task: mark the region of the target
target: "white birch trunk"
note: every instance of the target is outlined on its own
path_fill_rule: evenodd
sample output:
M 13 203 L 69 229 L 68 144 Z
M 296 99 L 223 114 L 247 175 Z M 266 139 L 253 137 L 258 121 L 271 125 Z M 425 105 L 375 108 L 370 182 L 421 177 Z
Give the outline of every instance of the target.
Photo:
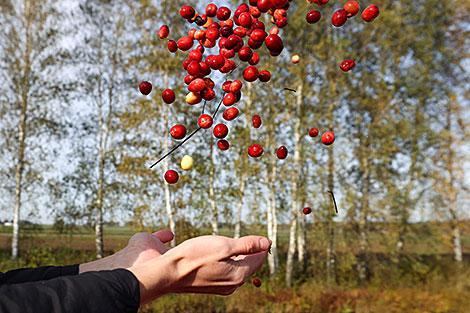
M 302 94 L 302 84 L 300 84 L 297 90 L 297 102 L 295 123 L 294 132 L 295 147 L 294 156 L 294 172 L 292 176 L 292 220 L 290 230 L 290 235 L 288 253 L 287 257 L 286 272 L 286 285 L 290 287 L 292 281 L 293 263 L 296 246 L 295 238 L 299 208 L 298 207 L 298 194 L 297 176 L 300 172 L 300 125 L 301 123 L 300 118 L 301 114 Z
M 237 208 L 237 214 L 236 221 L 235 225 L 234 238 L 240 238 L 241 232 L 241 222 L 242 210 L 244 194 L 245 186 L 246 175 L 244 171 L 243 171 L 241 176 L 240 179 L 240 194 L 238 203 Z

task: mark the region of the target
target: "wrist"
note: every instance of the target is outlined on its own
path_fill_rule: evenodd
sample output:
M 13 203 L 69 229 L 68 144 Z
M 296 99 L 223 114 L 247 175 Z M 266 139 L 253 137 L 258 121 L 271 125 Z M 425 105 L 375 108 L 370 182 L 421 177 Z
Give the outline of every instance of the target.
M 175 272 L 175 262 L 173 258 L 164 255 L 160 257 L 132 267 L 127 269 L 132 272 L 139 282 L 140 296 L 140 303 L 143 304 L 153 300 L 164 295 L 172 292 L 172 287 L 177 279 Z

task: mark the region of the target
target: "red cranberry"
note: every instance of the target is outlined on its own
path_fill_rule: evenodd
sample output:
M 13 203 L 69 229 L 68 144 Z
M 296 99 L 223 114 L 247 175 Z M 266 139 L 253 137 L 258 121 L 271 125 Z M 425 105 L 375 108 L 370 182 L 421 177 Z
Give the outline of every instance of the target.
M 270 72 L 266 70 L 264 70 L 259 73 L 259 80 L 262 82 L 268 82 L 270 80 L 271 76 Z
M 220 140 L 217 143 L 218 148 L 222 150 L 228 150 L 230 145 L 228 141 L 224 139 Z
M 260 59 L 259 55 L 255 52 L 254 51 L 252 58 L 247 62 L 251 65 L 256 65 L 258 64 Z
M 351 59 L 347 59 L 342 62 L 340 66 L 341 70 L 345 71 L 346 72 L 350 70 L 355 67 L 355 61 Z
M 216 95 L 214 90 L 211 88 L 206 88 L 200 93 L 203 99 L 207 101 L 210 101 L 214 99 Z
M 254 66 L 250 66 L 246 68 L 243 73 L 243 76 L 246 81 L 251 82 L 255 81 L 259 77 L 259 73 L 258 69 Z
M 321 18 L 321 12 L 316 10 L 309 11 L 306 17 L 307 22 L 311 24 L 317 23 Z
M 225 110 L 223 114 L 223 118 L 228 121 L 234 120 L 239 114 L 239 110 L 238 109 L 234 107 L 230 107 Z
M 242 12 L 238 18 L 238 20 L 240 25 L 246 28 L 250 28 L 252 25 L 252 18 L 250 14 L 251 13 L 246 12 Z
M 230 18 L 231 12 L 231 10 L 229 8 L 225 7 L 220 7 L 217 11 L 216 16 L 217 14 L 217 18 L 221 21 L 224 21 Z
M 241 81 L 239 80 L 234 80 L 230 86 L 230 92 L 234 93 L 234 94 L 241 90 L 242 86 L 243 86 Z
M 276 20 L 276 26 L 278 26 L 280 28 L 285 28 L 283 27 L 287 26 L 288 22 L 287 18 L 283 17 L 282 17 Z
M 175 95 L 174 91 L 170 89 L 165 89 L 162 94 L 162 98 L 165 103 L 170 104 L 174 102 L 175 100 Z
M 319 130 L 316 128 L 312 128 L 308 131 L 310 132 L 308 133 L 310 137 L 317 137 L 319 133 Z
M 211 3 L 212 4 L 207 5 L 206 10 L 206 12 L 205 10 L 207 16 L 210 17 L 215 17 L 217 12 L 217 7 L 216 5 Z
M 193 45 L 193 39 L 192 39 L 189 37 L 182 37 L 178 40 L 177 44 L 178 48 L 183 51 L 186 51 L 190 49 Z
M 264 13 L 270 10 L 273 6 L 271 0 L 258 0 L 257 4 L 257 8 L 263 13 Z
M 284 146 L 280 146 L 277 151 L 277 157 L 280 159 L 285 159 L 287 157 L 288 151 L 286 147 Z
M 187 131 L 185 126 L 183 125 L 174 125 L 170 130 L 170 134 L 173 138 L 178 139 L 183 139 L 186 135 Z
M 367 22 L 372 22 L 379 14 L 379 7 L 376 5 L 370 5 L 363 11 L 362 16 L 363 20 Z
M 188 89 L 189 91 L 197 93 L 197 92 L 201 92 L 205 87 L 205 83 L 203 79 L 199 78 L 196 78 L 189 84 Z
M 210 128 L 212 126 L 213 122 L 213 120 L 211 116 L 207 114 L 204 114 L 200 116 L 198 120 L 198 124 L 201 128 L 206 129 Z
M 347 14 L 346 10 L 342 9 L 340 9 L 335 12 L 332 17 L 332 24 L 336 27 L 340 27 L 346 23 L 347 18 Z
M 252 118 L 252 123 L 254 128 L 259 128 L 261 125 L 261 119 L 259 115 L 254 115 Z
M 258 288 L 262 285 L 261 280 L 259 278 L 255 278 L 254 280 L 253 278 L 253 285 Z
M 324 133 L 323 134 L 321 138 L 322 142 L 326 145 L 330 145 L 334 143 L 335 139 L 335 137 L 333 133 L 329 131 L 328 131 Z
M 238 53 L 239 58 L 241 61 L 246 62 L 250 61 L 253 56 L 253 54 L 252 50 L 248 47 L 244 47 L 240 49 Z
M 167 44 L 167 47 L 169 51 L 173 53 L 177 51 L 178 47 L 176 42 L 173 40 L 169 40 Z
M 167 183 L 170 184 L 174 184 L 178 182 L 179 176 L 177 172 L 173 170 L 169 170 L 165 173 L 164 177 Z
M 160 39 L 164 39 L 168 37 L 170 31 L 169 30 L 168 26 L 166 25 L 162 25 L 159 30 L 158 33 L 158 35 Z
M 258 157 L 262 155 L 263 154 L 263 150 L 262 147 L 258 144 L 252 144 L 248 149 L 248 154 L 252 157 Z
M 222 90 L 227 93 L 231 92 L 230 91 L 230 86 L 232 82 L 233 81 L 225 81 L 222 85 Z
M 206 39 L 208 39 L 212 41 L 216 41 L 220 36 L 219 31 L 217 28 L 210 28 L 206 30 Z
M 183 18 L 188 20 L 193 18 L 195 15 L 196 14 L 194 9 L 191 6 L 185 5 L 180 9 L 180 13 Z
M 303 214 L 307 215 L 311 213 L 312 211 L 313 210 L 309 207 L 305 207 L 304 209 L 303 207 Z
M 188 59 L 198 61 L 198 62 L 202 61 L 202 57 L 203 57 L 202 53 L 198 50 L 196 49 L 194 49 L 190 51 L 188 55 Z
M 235 104 L 236 100 L 236 95 L 234 93 L 230 92 L 224 96 L 223 100 L 223 104 L 226 106 L 230 106 L 234 104 Z
M 277 35 L 276 35 L 270 34 L 272 35 L 267 36 L 265 40 L 266 47 L 272 52 L 276 53 L 280 53 L 283 49 L 284 48 L 282 39 Z
M 144 95 L 148 95 L 151 91 L 152 89 L 152 85 L 151 83 L 147 81 L 144 81 L 140 83 L 139 88 L 140 92 Z
M 345 9 L 347 13 L 347 17 L 349 18 L 355 16 L 359 11 L 359 4 L 355 1 L 349 1 L 344 5 L 344 9 Z
M 213 132 L 214 136 L 220 139 L 222 139 L 226 137 L 228 133 L 228 128 L 226 125 L 222 124 L 218 124 L 214 127 Z

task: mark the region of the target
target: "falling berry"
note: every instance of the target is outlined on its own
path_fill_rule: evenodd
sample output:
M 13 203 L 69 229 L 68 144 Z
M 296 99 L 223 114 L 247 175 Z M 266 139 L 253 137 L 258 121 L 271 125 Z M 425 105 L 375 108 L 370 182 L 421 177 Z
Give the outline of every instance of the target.
M 246 68 L 243 73 L 243 76 L 246 81 L 251 82 L 255 81 L 259 77 L 259 73 L 258 69 L 254 66 L 250 66 Z
M 346 10 L 342 9 L 340 9 L 335 12 L 332 17 L 332 24 L 336 27 L 340 27 L 346 23 L 347 18 L 347 14 Z
M 224 124 L 218 124 L 214 127 L 213 132 L 214 136 L 217 138 L 222 139 L 226 137 L 228 133 L 228 127 Z
M 217 144 L 218 148 L 222 150 L 228 150 L 229 148 L 229 142 L 227 140 L 223 139 L 221 140 L 219 140 Z
M 173 53 L 177 51 L 178 47 L 176 42 L 173 40 L 169 40 L 167 44 L 168 50 Z
M 346 10 L 348 18 L 353 17 L 359 12 L 359 4 L 355 1 L 349 1 L 344 5 L 344 9 Z
M 228 121 L 234 120 L 239 114 L 239 110 L 238 109 L 234 107 L 230 107 L 225 110 L 223 114 L 223 118 Z
M 370 5 L 363 11 L 362 16 L 363 20 L 367 22 L 372 22 L 379 14 L 379 7 L 376 5 Z
M 252 118 L 252 123 L 254 128 L 259 128 L 261 125 L 261 119 L 259 115 L 254 115 Z
M 165 103 L 170 104 L 174 102 L 175 100 L 175 95 L 174 91 L 170 89 L 165 89 L 162 94 L 162 98 Z
M 186 155 L 181 159 L 181 163 L 180 164 L 182 169 L 188 171 L 186 170 L 191 170 L 193 167 L 194 162 L 192 157 L 188 155 Z
M 288 151 L 286 147 L 284 146 L 280 146 L 277 151 L 277 157 L 280 159 L 285 159 L 287 157 L 288 153 Z
M 144 81 L 140 83 L 139 87 L 140 91 L 143 95 L 147 95 L 151 92 L 152 88 L 152 85 L 148 81 Z
M 254 286 L 258 288 L 260 287 L 262 283 L 260 279 L 259 278 L 255 278 L 254 280 L 253 278 L 253 282 L 252 280 Z
M 186 136 L 187 130 L 185 126 L 183 125 L 174 125 L 170 130 L 170 134 L 173 138 L 178 139 L 182 139 Z
M 194 9 L 191 6 L 185 5 L 180 9 L 180 13 L 183 18 L 188 20 L 193 18 L 195 15 L 196 14 Z
M 316 128 L 312 128 L 308 131 L 310 132 L 308 133 L 310 137 L 317 137 L 319 133 L 319 130 Z
M 355 61 L 351 59 L 347 59 L 342 62 L 340 66 L 341 70 L 344 70 L 342 71 L 346 72 L 350 70 L 355 67 Z
M 313 24 L 318 22 L 321 18 L 321 14 L 320 11 L 315 10 L 311 10 L 313 11 L 308 12 L 306 18 L 306 19 L 309 24 Z
M 179 176 L 177 172 L 173 170 L 169 170 L 165 173 L 164 177 L 167 183 L 170 184 L 174 184 L 178 182 L 179 178 Z
M 293 55 L 291 59 L 292 63 L 296 64 L 299 63 L 300 59 L 300 56 L 298 55 Z
M 258 144 L 252 144 L 248 149 L 248 154 L 252 157 L 258 157 L 262 155 L 263 153 L 263 148 Z
M 166 25 L 162 25 L 159 30 L 158 33 L 158 35 L 160 39 L 164 39 L 168 37 L 170 31 L 169 30 L 168 26 Z
M 201 128 L 206 129 L 210 128 L 212 126 L 213 122 L 213 120 L 211 116 L 207 114 L 203 114 L 199 117 L 198 122 L 198 124 Z
M 271 76 L 270 72 L 266 70 L 264 70 L 259 73 L 259 80 L 262 82 L 268 82 L 270 80 Z
M 307 215 L 311 213 L 312 211 L 313 210 L 309 207 L 305 207 L 304 209 L 303 207 L 303 214 Z
M 330 145 L 334 143 L 335 139 L 335 137 L 333 133 L 329 131 L 328 131 L 324 133 L 323 134 L 321 138 L 322 142 L 326 145 Z

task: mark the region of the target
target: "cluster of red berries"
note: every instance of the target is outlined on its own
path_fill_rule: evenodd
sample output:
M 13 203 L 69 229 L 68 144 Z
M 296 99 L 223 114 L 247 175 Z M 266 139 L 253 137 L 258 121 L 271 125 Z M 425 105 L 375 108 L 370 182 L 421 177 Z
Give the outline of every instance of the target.
M 201 27 L 201 29 L 191 28 L 187 35 L 175 40 L 168 40 L 167 47 L 170 52 L 188 51 L 188 58 L 184 60 L 182 65 L 187 74 L 184 81 L 188 89 L 188 93 L 185 99 L 188 104 L 192 105 L 216 99 L 215 84 L 209 76 L 212 71 L 218 71 L 224 74 L 228 74 L 234 71 L 237 66 L 233 59 L 238 56 L 239 61 L 248 63 L 242 74 L 244 81 L 251 82 L 258 80 L 262 82 L 268 82 L 271 77 L 270 71 L 257 69 L 260 58 L 255 51 L 265 45 L 272 56 L 277 56 L 282 52 L 284 47 L 282 39 L 278 36 L 279 30 L 287 25 L 287 12 L 291 0 L 250 0 L 249 5 L 244 3 L 238 6 L 234 13 L 228 8 L 223 6 L 219 7 L 212 3 L 206 6 L 205 14 L 198 14 L 194 8 L 185 4 L 180 10 L 180 16 L 189 22 Z M 225 80 L 222 86 L 221 102 L 227 107 L 222 115 L 225 121 L 233 121 L 240 113 L 237 108 L 232 106 L 241 100 L 242 80 Z M 225 139 L 230 129 L 223 123 L 219 123 L 213 127 L 213 135 L 218 139 L 217 146 L 222 150 L 229 150 L 229 142 Z M 185 139 L 188 132 L 185 126 L 177 124 L 170 128 L 170 135 L 175 139 L 180 140 Z M 212 128 L 214 121 L 215 115 L 203 114 L 198 117 L 198 126 L 203 129 Z M 253 157 L 260 157 L 263 153 L 263 148 L 258 144 L 254 144 L 248 147 L 248 154 Z M 170 89 L 166 89 L 162 94 L 163 101 L 169 104 L 175 102 L 175 93 Z M 258 19 L 263 13 L 268 13 L 271 17 L 271 21 L 274 25 L 267 34 L 266 25 Z M 178 179 L 178 173 L 172 169 L 165 174 L 165 180 L 169 183 L 176 183 Z M 168 25 L 162 25 L 158 32 L 158 37 L 165 40 L 171 34 Z M 147 96 L 150 92 L 152 87 L 149 82 L 141 82 L 140 91 Z M 205 50 L 216 46 L 220 49 L 218 54 L 210 54 L 204 58 Z M 287 157 L 287 149 L 283 146 L 278 149 L 277 156 L 281 159 Z M 254 128 L 261 127 L 261 119 L 259 115 L 255 115 L 252 120 Z M 193 48 L 195 41 L 197 46 Z

